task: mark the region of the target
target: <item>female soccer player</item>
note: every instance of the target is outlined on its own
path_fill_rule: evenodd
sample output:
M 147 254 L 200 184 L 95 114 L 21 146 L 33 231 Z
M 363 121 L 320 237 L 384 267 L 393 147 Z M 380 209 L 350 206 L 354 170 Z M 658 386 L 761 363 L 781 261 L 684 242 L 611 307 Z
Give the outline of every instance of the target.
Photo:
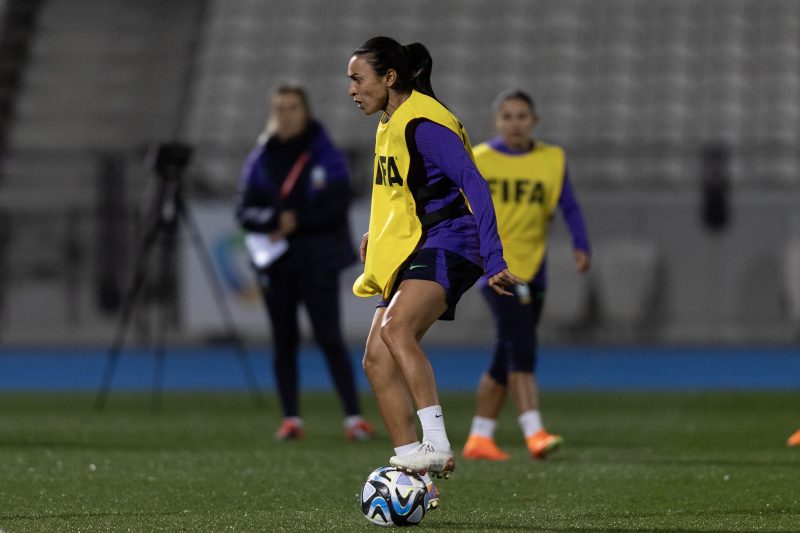
M 548 226 L 556 207 L 560 207 L 572 235 L 575 267 L 580 274 L 586 272 L 590 265 L 589 245 L 581 212 L 568 177 L 563 149 L 531 138 L 538 119 L 532 97 L 521 91 L 509 91 L 498 96 L 495 103 L 495 124 L 499 137 L 475 147 L 476 162 L 481 173 L 489 182 L 496 210 L 498 230 L 502 240 L 509 268 L 526 281 L 516 287 L 516 298 L 500 298 L 490 289 L 483 287 L 482 292 L 493 314 L 497 332 L 496 346 L 489 370 L 481 377 L 477 394 L 477 407 L 469 438 L 463 450 L 464 456 L 469 459 L 504 460 L 510 456 L 498 448 L 493 437 L 497 417 L 509 388 L 519 415 L 518 420 L 524 434 L 528 450 L 533 458 L 543 458 L 562 444 L 562 437 L 548 433 L 543 427 L 539 410 L 538 388 L 535 373 L 537 341 L 536 331 L 544 302 L 545 286 L 545 252 Z
M 357 296 L 381 295 L 367 340 L 363 364 L 396 453 L 389 462 L 397 467 L 447 478 L 456 465 L 447 435 L 432 368 L 418 342 L 437 319 L 452 320 L 458 299 L 485 271 L 489 286 L 501 294 L 520 281 L 508 271 L 497 230 L 489 187 L 474 165 L 469 140 L 460 122 L 436 99 L 430 81 L 432 58 L 422 44 L 401 45 L 389 37 L 374 37 L 353 52 L 348 65 L 349 95 L 366 115 L 382 112 L 376 135 L 374 177 L 369 230 L 362 240 L 360 251 L 365 270 L 352 287 Z M 423 431 L 422 442 L 417 439 L 412 405 L 416 407 Z
M 361 415 L 350 356 L 342 337 L 339 315 L 339 272 L 355 260 L 347 216 L 350 197 L 349 177 L 343 154 L 335 147 L 321 125 L 312 118 L 305 90 L 297 84 L 282 84 L 272 95 L 270 116 L 265 130 L 247 160 L 242 176 L 236 212 L 240 225 L 250 232 L 265 234 L 273 241 L 287 240 L 288 248 L 282 256 L 258 272 L 275 342 L 274 371 L 283 412 L 283 421 L 275 434 L 275 440 L 296 439 L 305 436 L 299 412 L 297 355 L 299 339 L 297 316 L 299 302 L 305 304 L 317 341 L 325 355 L 345 412 L 345 435 L 350 440 L 366 440 L 373 436 L 373 428 Z

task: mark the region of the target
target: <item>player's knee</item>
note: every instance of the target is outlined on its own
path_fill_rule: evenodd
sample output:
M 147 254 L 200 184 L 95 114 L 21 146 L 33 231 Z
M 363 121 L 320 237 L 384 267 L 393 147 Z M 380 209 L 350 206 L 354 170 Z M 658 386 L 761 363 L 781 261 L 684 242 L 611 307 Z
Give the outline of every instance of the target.
M 284 363 L 296 360 L 299 346 L 298 344 L 288 343 L 283 344 L 275 343 L 274 360 L 277 362 Z
M 391 321 L 384 321 L 381 325 L 379 331 L 381 340 L 386 346 L 391 347 L 393 343 L 395 343 L 399 332 L 398 329 L 397 322 L 389 320 Z
M 369 340 L 365 348 L 364 353 L 361 361 L 361 365 L 363 370 L 368 373 L 371 369 L 371 368 L 375 363 L 374 357 L 370 349 L 370 345 Z
M 534 352 L 530 352 L 528 353 L 518 353 L 510 362 L 508 370 L 510 372 L 514 372 L 535 373 L 536 357 Z
M 409 327 L 399 319 L 395 318 L 391 318 L 382 322 L 380 329 L 380 337 L 384 344 L 391 350 L 396 347 L 400 347 L 405 343 L 411 341 L 414 337 Z
M 385 347 L 383 347 L 380 338 L 374 338 L 371 334 L 367 341 L 361 363 L 362 368 L 369 376 L 378 369 L 379 369 L 381 365 L 382 352 L 385 351 Z
M 487 373 L 489 377 L 493 380 L 498 384 L 502 386 L 507 386 L 508 378 L 508 374 L 506 366 L 492 365 Z
M 299 347 L 299 335 L 285 334 L 283 335 L 276 335 L 274 339 L 274 343 L 276 351 L 282 354 L 295 354 Z
M 369 352 L 365 351 L 361 361 L 361 365 L 362 369 L 367 375 L 370 373 L 372 366 L 375 363 L 369 359 L 368 358 L 368 353 Z

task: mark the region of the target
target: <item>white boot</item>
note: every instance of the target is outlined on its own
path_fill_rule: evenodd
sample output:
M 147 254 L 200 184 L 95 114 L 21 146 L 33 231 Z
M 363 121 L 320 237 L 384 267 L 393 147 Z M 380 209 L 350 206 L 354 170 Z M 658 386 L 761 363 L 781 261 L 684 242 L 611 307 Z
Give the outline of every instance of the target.
M 423 441 L 415 450 L 406 454 L 398 456 L 394 456 L 390 458 L 390 464 L 398 468 L 411 472 L 420 474 L 427 473 L 440 478 L 449 478 L 450 474 L 455 468 L 455 461 L 453 452 L 451 450 L 443 451 L 438 451 L 433 444 L 427 441 Z

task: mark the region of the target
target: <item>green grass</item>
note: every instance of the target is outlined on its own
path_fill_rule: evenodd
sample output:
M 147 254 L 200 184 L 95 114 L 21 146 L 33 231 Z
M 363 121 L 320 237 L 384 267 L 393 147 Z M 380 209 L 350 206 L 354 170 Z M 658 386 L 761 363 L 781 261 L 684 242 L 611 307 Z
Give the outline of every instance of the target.
M 308 437 L 304 442 L 276 444 L 270 438 L 279 418 L 273 401 L 266 412 L 255 411 L 247 395 L 167 394 L 161 413 L 152 413 L 146 395 L 113 395 L 105 413 L 92 412 L 90 395 L 2 394 L 0 398 L 0 529 L 6 532 L 50 531 L 378 531 L 361 516 L 356 495 L 371 468 L 386 464 L 392 448 L 384 433 L 374 443 L 344 443 L 337 400 L 330 394 L 305 394 L 303 402 Z M 567 446 L 545 462 L 528 460 L 512 411 L 504 412 L 497 441 L 514 456 L 510 462 L 497 464 L 460 462 L 452 480 L 440 482 L 443 508 L 426 516 L 419 529 L 431 531 L 797 531 L 800 527 L 800 450 L 785 447 L 785 438 L 800 425 L 800 393 L 651 393 L 647 394 L 560 393 L 543 396 L 548 427 L 565 435 Z M 453 446 L 463 446 L 473 406 L 471 394 L 449 394 L 442 397 Z M 364 398 L 370 417 L 376 418 L 372 398 Z

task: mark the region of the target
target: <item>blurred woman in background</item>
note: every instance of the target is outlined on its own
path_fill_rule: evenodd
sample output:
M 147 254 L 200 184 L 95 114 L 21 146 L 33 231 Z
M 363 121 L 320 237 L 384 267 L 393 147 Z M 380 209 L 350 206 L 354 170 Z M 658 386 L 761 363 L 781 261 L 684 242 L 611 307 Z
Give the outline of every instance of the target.
M 316 339 L 325 356 L 345 413 L 345 434 L 349 440 L 366 440 L 373 436 L 373 428 L 361 415 L 351 360 L 341 332 L 339 297 L 339 274 L 356 259 L 349 233 L 348 210 L 351 195 L 348 172 L 344 156 L 334 145 L 321 124 L 312 118 L 306 91 L 300 85 L 288 83 L 279 86 L 272 95 L 270 114 L 265 130 L 247 159 L 241 179 L 236 211 L 238 221 L 249 237 L 258 236 L 270 259 L 259 259 L 259 251 L 250 247 L 270 320 L 274 339 L 274 371 L 284 418 L 274 437 L 278 440 L 296 439 L 305 436 L 299 406 L 297 355 L 300 339 L 298 324 L 298 304 L 303 303 L 307 311 Z
M 476 412 L 463 454 L 468 459 L 505 460 L 510 456 L 498 448 L 494 440 L 496 421 L 509 389 L 517 409 L 519 421 L 531 458 L 542 459 L 562 444 L 562 437 L 545 431 L 539 409 L 539 392 L 535 372 L 537 344 L 537 330 L 544 302 L 546 282 L 545 256 L 549 223 L 556 209 L 560 208 L 572 236 L 574 265 L 578 273 L 584 274 L 590 267 L 589 244 L 582 215 L 568 176 L 564 153 L 560 147 L 544 143 L 531 137 L 538 118 L 533 100 L 526 92 L 516 90 L 502 93 L 497 97 L 494 107 L 495 126 L 499 137 L 475 147 L 476 162 L 481 173 L 489 182 L 497 216 L 497 224 L 509 268 L 525 281 L 515 287 L 515 298 L 501 298 L 484 283 L 482 293 L 490 308 L 496 325 L 496 346 L 489 370 L 482 376 L 478 387 Z

